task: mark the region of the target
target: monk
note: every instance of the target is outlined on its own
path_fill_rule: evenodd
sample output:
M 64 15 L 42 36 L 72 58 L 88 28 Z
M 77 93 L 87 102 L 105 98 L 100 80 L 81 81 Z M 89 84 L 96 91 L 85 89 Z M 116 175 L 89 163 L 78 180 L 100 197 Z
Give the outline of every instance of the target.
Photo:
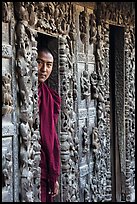
M 40 127 L 40 131 L 41 139 L 40 137 L 41 151 L 41 159 L 40 163 L 41 171 L 41 202 L 53 202 L 54 197 L 59 194 L 59 185 L 58 181 L 60 173 L 60 145 L 58 137 L 56 130 L 56 126 L 60 109 L 61 100 L 58 94 L 45 83 L 45 82 L 49 77 L 52 71 L 53 65 L 53 61 L 54 61 L 52 53 L 48 49 L 44 48 L 39 48 L 38 51 L 37 64 L 38 62 L 38 83 L 39 109 Z

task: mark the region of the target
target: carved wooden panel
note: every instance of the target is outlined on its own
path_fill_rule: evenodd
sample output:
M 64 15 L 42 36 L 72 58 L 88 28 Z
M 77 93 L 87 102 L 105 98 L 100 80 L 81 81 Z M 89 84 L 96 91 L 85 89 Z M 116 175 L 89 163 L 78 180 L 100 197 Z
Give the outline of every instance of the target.
M 124 141 L 119 141 L 120 149 L 125 151 L 120 155 L 127 159 L 121 161 L 121 169 L 124 173 L 126 178 L 125 183 L 125 201 L 134 201 L 135 179 L 135 162 L 134 158 L 135 150 L 135 83 L 135 53 L 134 2 L 102 2 L 98 3 L 92 2 L 6 2 L 2 2 L 2 58 L 2 103 L 3 119 L 2 117 L 3 141 L 9 141 L 3 144 L 3 173 L 9 171 L 9 177 L 3 181 L 3 195 L 9 194 L 8 200 L 12 201 L 31 202 L 37 202 L 40 198 L 40 174 L 39 163 L 40 159 L 39 130 L 39 123 L 37 101 L 37 65 L 36 61 L 37 49 L 37 34 L 40 33 L 44 35 L 52 37 L 52 43 L 56 45 L 49 45 L 55 52 L 56 60 L 55 71 L 48 83 L 61 94 L 62 100 L 60 118 L 58 125 L 58 133 L 61 145 L 61 160 L 60 193 L 56 201 L 63 202 L 111 202 L 112 198 L 112 189 L 110 131 L 110 109 L 109 58 L 109 42 L 110 24 L 121 26 L 125 28 L 125 80 L 124 121 L 123 119 Z M 10 145 L 7 152 L 6 148 L 9 144 L 14 146 L 14 151 Z M 13 177 L 14 190 L 10 184 Z M 20 161 L 18 167 L 18 152 Z
M 134 202 L 135 200 L 135 27 L 133 26 L 128 26 L 125 31 L 125 85 L 126 83 L 125 90 L 125 127 L 126 157 L 126 163 L 125 165 L 126 169 L 125 174 L 126 172 L 126 187 L 125 191 L 126 199 L 129 202 Z
M 80 6 L 76 6 L 77 14 L 76 12 L 77 31 L 78 35 L 77 40 L 77 69 L 78 93 L 78 113 L 77 117 L 78 121 L 78 127 L 79 149 L 79 168 L 80 176 L 79 180 L 80 184 L 79 187 L 80 197 L 80 201 L 85 202 L 91 202 L 91 190 L 90 188 L 91 176 L 93 169 L 93 165 L 92 142 L 92 128 L 96 126 L 96 103 L 93 97 L 92 99 L 91 84 L 91 76 L 94 71 L 95 67 L 95 58 L 93 50 L 95 45 L 93 40 L 96 35 L 96 24 L 94 20 L 95 17 L 92 9 L 88 9 L 85 7 Z
M 4 137 L 2 140 L 2 198 L 4 202 L 13 202 L 13 161 L 12 144 L 12 137 Z
M 107 139 L 106 160 L 109 165 L 107 165 L 108 170 L 108 174 L 107 178 L 108 185 L 109 199 L 111 198 L 111 176 L 110 171 L 111 173 L 110 162 L 110 149 L 108 146 L 110 141 L 109 137 L 110 133 L 110 120 L 109 116 L 110 112 L 109 93 L 109 85 L 108 81 L 109 73 L 108 67 L 109 69 L 109 34 L 108 36 L 109 30 L 109 25 L 111 24 L 125 27 L 125 36 L 124 40 L 125 46 L 125 64 L 123 64 L 125 76 L 125 84 L 131 84 L 134 77 L 134 57 L 130 57 L 130 61 L 128 61 L 126 55 L 130 52 L 127 43 L 131 39 L 129 36 L 132 36 L 132 49 L 134 54 L 134 25 L 135 15 L 134 10 L 135 6 L 133 2 L 126 4 L 123 2 L 112 3 L 106 2 L 101 3 L 98 7 L 98 13 L 97 11 L 98 21 L 98 37 L 97 35 L 98 43 L 97 49 L 98 63 L 98 68 L 100 77 L 102 82 L 104 81 L 107 86 L 102 93 L 106 96 L 105 99 L 105 103 L 106 111 L 104 111 L 105 115 L 103 117 L 105 123 L 104 124 L 106 127 L 106 133 Z M 132 130 L 128 130 L 127 134 L 127 132 L 129 117 L 128 113 L 129 107 L 129 99 L 128 95 L 129 93 L 126 85 L 124 91 L 124 86 L 122 92 L 119 92 L 119 94 L 125 96 L 124 105 L 125 111 L 124 115 L 122 119 L 123 121 L 123 125 L 121 130 L 120 139 L 118 143 L 120 151 L 120 158 L 121 170 L 120 168 L 122 180 L 123 183 L 121 187 L 123 191 L 121 197 L 122 201 L 131 201 L 135 200 L 135 190 L 133 186 L 134 180 L 134 174 L 130 175 L 131 179 L 129 182 L 129 172 L 133 172 L 129 164 L 130 162 L 126 162 L 128 159 L 133 163 L 132 169 L 136 168 L 134 165 L 135 157 L 134 153 L 131 155 L 128 150 L 131 145 L 126 142 L 130 140 L 129 132 L 130 136 L 132 132 L 134 136 L 134 125 Z M 132 85 L 132 94 L 133 92 L 132 98 L 133 108 L 134 106 L 134 88 Z M 132 67 L 132 72 L 129 73 L 129 67 Z M 132 124 L 134 124 L 134 117 L 133 115 Z M 132 135 L 132 140 L 136 139 Z M 134 152 L 134 148 L 131 147 L 133 152 Z M 132 80 L 128 78 L 128 76 L 132 78 Z M 128 15 L 128 18 L 123 17 Z M 126 36 L 128 36 L 128 40 L 127 40 Z M 102 73 L 104 77 L 102 79 Z M 133 12 L 129 12 L 129 10 L 132 11 Z M 129 23 L 131 26 L 130 28 Z M 132 188 L 132 193 L 131 191 Z
M 14 67 L 15 63 L 14 58 L 15 60 L 14 49 L 15 49 L 14 44 L 14 29 L 15 23 L 14 19 L 13 6 L 12 2 L 2 2 L 2 178 L 2 202 L 18 202 L 19 198 L 19 187 L 18 154 L 18 147 L 17 124 L 17 96 L 16 89 L 17 89 L 15 77 L 15 72 Z
M 21 175 L 20 200 L 23 202 L 35 202 L 39 201 L 40 196 L 39 192 L 40 182 L 40 169 L 39 165 L 40 157 L 40 151 L 39 136 L 40 138 L 39 131 L 38 104 L 38 99 L 37 88 L 38 84 L 37 75 L 37 62 L 36 64 L 37 51 L 36 32 L 31 30 L 21 21 L 16 21 L 16 51 L 17 55 L 16 60 L 16 71 L 19 90 L 18 89 L 19 109 L 19 140 L 20 150 L 19 154 L 20 162 L 19 166 Z

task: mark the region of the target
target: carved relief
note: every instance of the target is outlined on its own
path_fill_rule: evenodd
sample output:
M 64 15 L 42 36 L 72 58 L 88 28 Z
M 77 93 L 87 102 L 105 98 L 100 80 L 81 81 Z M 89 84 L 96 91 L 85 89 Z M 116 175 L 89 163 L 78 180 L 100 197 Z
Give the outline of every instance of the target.
M 123 6 L 123 2 L 117 2 L 117 4 L 113 3 L 101 3 L 103 7 L 100 11 L 100 19 L 104 19 L 110 23 L 122 25 L 126 26 L 125 36 L 125 44 L 126 42 L 125 51 L 125 65 L 126 69 L 125 73 L 126 77 L 125 76 L 126 81 L 125 83 L 127 84 L 125 88 L 126 88 L 125 93 L 126 94 L 125 99 L 125 116 L 127 116 L 125 120 L 126 129 L 127 133 L 125 137 L 126 137 L 126 142 L 127 146 L 126 151 L 126 164 L 124 164 L 123 159 L 121 161 L 122 182 L 126 187 L 126 191 L 124 186 L 122 186 L 122 200 L 125 201 L 125 200 L 130 202 L 132 199 L 133 203 L 135 199 L 134 187 L 134 169 L 134 159 L 135 161 L 134 153 L 132 153 L 132 157 L 128 150 L 131 148 L 132 150 L 130 151 L 134 152 L 134 148 L 129 141 L 133 140 L 134 141 L 134 86 L 134 61 L 134 54 L 132 55 L 128 53 L 134 53 L 134 19 L 135 21 L 134 14 L 134 3 L 132 2 L 128 4 L 124 4 Z M 99 21 L 101 26 L 99 30 L 101 35 L 99 36 L 105 36 L 103 32 L 108 30 L 108 28 L 101 22 L 103 21 Z M 129 109 L 130 109 L 131 117 L 133 119 L 129 119 Z M 104 46 L 107 41 L 108 37 L 104 39 Z M 130 98 L 132 102 L 130 107 L 133 107 L 133 109 L 129 107 L 130 102 L 129 103 Z M 124 158 L 123 157 L 123 153 L 121 152 L 120 152 L 120 158 Z M 101 56 L 103 56 L 101 52 L 100 55 L 103 65 L 103 58 Z M 108 114 L 108 110 L 109 104 L 106 108 L 107 116 Z M 108 185 L 108 190 L 109 188 L 109 183 L 111 183 L 108 179 L 107 181 Z M 129 13 L 128 13 L 130 9 L 129 10 L 129 6 L 133 12 Z M 107 50 L 106 48 L 106 53 L 105 57 L 108 56 Z M 130 23 L 131 24 L 133 25 L 129 28 Z M 130 165 L 132 162 L 133 166 L 131 167 Z M 108 139 L 110 138 L 107 138 L 107 143 L 109 142 Z M 126 176 L 126 185 L 125 182 L 125 178 Z M 126 19 L 125 16 L 129 16 Z M 132 71 L 129 71 L 131 67 Z M 103 51 L 103 46 L 102 49 L 99 49 Z M 108 79 L 108 74 L 106 76 Z M 130 129 L 132 125 L 133 129 L 132 128 Z M 102 37 L 102 41 L 103 43 L 103 39 Z M 129 47 L 128 45 L 130 45 L 130 49 Z M 131 59 L 131 61 L 129 60 L 127 59 Z M 132 87 L 131 89 L 128 87 Z M 131 124 L 132 122 L 131 126 L 128 124 Z M 129 129 L 131 132 L 129 133 Z M 107 102 L 104 103 L 107 104 Z M 99 66 L 102 67 L 104 66 Z M 128 133 L 130 134 L 129 136 Z M 132 160 L 133 162 L 130 161 Z M 132 188 L 132 193 L 131 191 Z
M 8 72 L 8 75 L 6 72 L 5 76 L 2 76 L 2 115 L 5 115 L 11 113 L 13 109 L 12 107 L 13 103 L 11 92 L 11 76 Z
M 4 155 L 3 154 L 2 161 L 2 187 L 7 189 L 7 191 L 9 187 L 10 189 L 10 185 L 11 181 L 10 182 L 11 176 L 11 163 L 12 165 L 11 158 L 12 160 L 11 155 L 11 154 L 12 153 L 8 152 Z
M 91 135 L 92 137 L 91 148 L 93 152 L 93 169 L 91 179 L 91 190 L 92 192 L 91 201 L 95 202 L 99 202 L 104 200 L 111 200 L 111 181 L 110 177 L 111 173 L 110 160 L 110 141 L 109 134 L 110 136 L 109 111 L 110 106 L 109 108 L 107 101 L 107 96 L 109 92 L 109 68 L 108 64 L 109 60 L 109 52 L 108 54 L 109 47 L 108 40 L 109 36 L 109 32 L 108 25 L 102 22 L 101 26 L 97 24 L 97 28 L 96 45 L 95 56 L 96 64 L 94 72 L 90 75 L 91 91 L 91 99 L 96 99 L 97 101 L 97 125 L 91 130 L 93 131 Z M 103 194 L 108 196 L 107 197 L 102 197 Z M 105 190 L 103 186 L 104 185 L 106 186 Z M 107 175 L 106 173 L 107 170 Z
M 125 197 L 127 202 L 135 202 L 135 27 L 130 27 L 130 26 L 126 28 L 125 33 L 125 67 L 126 71 L 125 75 L 126 81 L 125 83 L 127 84 L 125 87 L 125 128 L 126 128 L 125 132 L 126 136 L 126 172 L 125 169 L 122 169 L 125 174 L 126 180 L 126 193 Z
M 94 13 L 93 13 L 89 15 L 89 44 L 95 43 L 96 39 L 97 32 L 96 27 L 96 17 Z
M 74 16 L 75 12 L 74 5 L 72 4 L 70 4 L 70 19 L 71 17 L 70 23 L 69 32 L 67 36 L 67 40 L 69 47 L 69 51 L 72 57 L 72 61 L 74 61 L 74 56 L 75 42 L 77 36 L 76 29 L 76 24 Z
M 76 78 L 73 78 L 73 97 L 74 101 L 77 100 L 78 92 L 78 91 L 77 88 L 78 90 L 77 85 Z
M 19 20 L 16 25 L 16 52 L 17 50 L 16 65 L 17 79 L 19 88 L 18 97 L 19 101 L 20 117 L 19 127 L 20 145 L 20 160 L 21 182 L 21 190 L 20 188 L 21 196 L 21 202 L 38 202 L 40 197 L 39 193 L 40 181 L 40 169 L 39 167 L 40 155 L 39 132 L 39 125 L 37 95 L 37 65 L 36 60 L 37 52 L 36 33 L 27 27 L 27 20 L 29 16 L 27 10 L 26 12 L 25 7 L 30 5 L 23 2 L 18 2 L 15 6 L 16 16 L 17 14 L 17 10 L 20 11 Z M 31 20 L 33 20 L 32 17 L 31 15 Z
M 77 178 L 78 180 L 76 168 L 77 170 L 78 168 L 77 164 L 78 154 L 78 139 L 76 135 L 75 134 L 75 124 L 76 120 L 73 101 L 73 87 L 74 83 L 73 78 L 73 62 L 70 63 L 69 58 L 70 57 L 72 57 L 71 53 L 65 51 L 68 49 L 68 45 L 67 40 L 64 35 L 64 37 L 60 38 L 60 63 L 59 67 L 60 71 L 61 93 L 62 102 L 61 115 L 61 133 L 60 137 L 61 143 L 61 152 L 62 174 L 62 185 L 63 187 L 62 192 L 62 196 L 63 196 L 62 200 L 66 202 L 77 201 L 78 197 L 78 183 Z M 75 90 L 76 92 L 77 94 L 77 90 Z
M 82 151 L 84 154 L 88 152 L 89 146 L 89 142 L 88 137 L 87 128 L 85 125 L 82 129 Z
M 81 75 L 80 81 L 81 83 L 81 89 L 82 99 L 84 99 L 88 97 L 89 95 L 90 97 L 90 84 L 89 80 L 88 71 L 86 70 L 84 70 Z
M 101 2 L 99 7 L 100 19 L 104 19 L 103 20 L 116 25 L 127 25 L 134 24 L 135 22 L 135 2 L 128 2 L 127 4 L 124 2 Z
M 11 13 L 10 8 L 10 2 L 2 2 L 2 20 L 4 23 L 8 23 L 9 22 L 11 17 L 11 15 L 10 11 Z
M 8 201 L 6 202 L 12 202 L 12 181 L 13 183 L 12 176 L 13 172 L 12 159 L 12 153 L 11 149 L 12 147 L 11 140 L 8 138 L 3 138 L 2 143 L 3 143 L 2 154 L 2 201 L 4 202 Z
M 56 14 L 55 19 L 57 19 L 56 21 L 56 25 L 58 29 L 58 31 L 60 34 L 67 35 L 69 31 L 70 25 L 70 17 L 69 13 L 70 7 L 70 3 L 59 3 L 58 5 L 57 3 L 56 10 Z M 58 16 L 57 14 L 58 12 Z
M 31 26 L 36 28 L 34 29 L 46 31 L 48 33 L 58 33 L 62 35 L 68 35 L 70 27 L 71 19 L 70 17 L 71 13 L 72 6 L 70 2 L 64 3 L 66 2 L 30 2 L 16 2 L 15 4 L 16 18 L 19 20 L 23 20 L 27 22 L 24 22 Z
M 98 151 L 99 145 L 100 145 L 98 135 L 99 137 L 98 132 L 98 128 L 96 127 L 95 126 L 92 130 L 91 138 L 92 136 L 91 141 L 92 139 L 91 147 L 93 152 L 96 153 Z
M 33 201 L 33 193 L 31 189 L 31 188 L 32 183 L 33 175 L 31 171 L 29 171 L 29 161 L 31 157 L 31 151 L 30 153 L 31 147 L 31 131 L 28 123 L 24 124 L 25 123 L 21 123 L 20 126 L 21 146 L 20 151 L 20 168 L 22 180 L 22 201 L 34 202 Z M 30 162 L 30 166 L 31 168 L 31 164 Z
M 61 165 L 62 169 L 61 182 L 61 201 L 70 202 L 75 202 L 79 201 L 79 193 L 78 181 L 79 177 L 78 170 L 79 148 L 79 139 L 77 131 L 77 122 L 78 92 L 76 72 L 77 72 L 75 65 L 76 63 L 75 54 L 76 38 L 79 33 L 76 33 L 76 23 L 74 17 L 74 7 L 71 2 L 14 2 L 17 22 L 16 35 L 17 33 L 17 65 L 16 67 L 18 75 L 20 116 L 20 126 L 26 133 L 20 133 L 21 145 L 21 168 L 22 172 L 21 179 L 22 201 L 29 202 L 33 202 L 38 201 L 39 193 L 40 171 L 38 166 L 40 157 L 40 147 L 38 143 L 39 137 L 38 125 L 39 121 L 37 117 L 37 81 L 37 70 L 35 62 L 36 54 L 36 49 L 35 34 L 31 32 L 30 27 L 43 33 L 59 36 L 59 63 L 60 91 L 62 100 L 60 128 L 61 156 Z M 92 13 L 87 19 L 86 7 L 79 15 L 79 26 L 80 38 L 82 43 L 96 44 L 95 54 L 96 64 L 94 72 L 89 76 L 88 70 L 84 70 L 80 78 L 81 86 L 82 99 L 89 100 L 89 96 L 97 102 L 97 126 L 92 129 L 92 144 L 93 168 L 90 175 L 90 188 L 86 185 L 84 190 L 85 202 L 91 201 L 94 202 L 111 201 L 112 194 L 111 183 L 110 148 L 110 120 L 109 89 L 109 26 L 108 22 L 113 24 L 124 25 L 130 23 L 134 18 L 134 14 L 128 14 L 129 7 L 126 12 L 126 6 L 121 2 L 101 2 L 96 14 Z M 134 60 L 132 55 L 132 60 L 128 63 L 131 52 L 129 51 L 126 56 L 127 81 L 130 77 L 130 82 L 127 90 L 125 91 L 127 99 L 126 103 L 126 126 L 127 136 L 130 129 L 131 137 L 127 139 L 127 146 L 130 151 L 127 151 L 127 176 L 126 180 L 127 188 L 127 201 L 131 200 L 132 195 L 130 189 L 134 189 L 134 123 L 134 107 L 133 101 L 134 93 L 134 76 L 128 73 L 129 68 L 134 67 Z M 87 133 L 87 127 L 83 127 L 83 152 L 87 152 L 88 148 Z M 129 48 L 134 38 L 133 30 L 127 32 L 130 38 L 129 42 L 127 37 L 127 49 L 134 52 L 134 48 Z M 89 34 L 89 42 L 86 42 L 87 31 Z M 129 109 L 133 109 L 130 113 L 130 119 L 128 119 Z M 35 196 L 33 193 L 33 187 L 35 183 Z M 96 16 L 98 24 L 96 26 Z M 130 164 L 129 160 L 132 160 L 132 164 Z M 88 32 L 87 25 L 90 27 Z M 126 16 L 130 16 L 129 20 Z M 130 97 L 130 102 L 127 101 Z M 27 176 L 29 181 L 27 183 Z
M 96 72 L 94 71 L 90 76 L 91 91 L 91 99 L 98 99 L 99 93 L 98 86 L 97 88 L 98 84 L 98 76 Z
M 38 29 L 39 30 L 40 28 L 46 30 L 50 31 L 49 30 L 51 29 L 49 21 L 50 17 L 51 16 L 53 15 L 54 7 L 54 6 L 51 2 L 50 7 L 49 9 L 48 6 L 48 5 L 43 2 L 40 2 L 37 6 L 38 11 L 39 9 L 38 16 L 37 15 L 38 19 L 36 26 Z M 54 21 L 52 23 L 54 26 Z M 53 28 L 54 30 L 54 27 Z
M 85 10 L 83 11 L 81 11 L 79 17 L 79 24 L 80 38 L 83 44 L 87 43 L 86 42 L 87 28 L 87 20 L 88 22 L 87 18 L 87 14 Z
M 110 106 L 108 101 L 109 85 L 109 64 L 108 66 L 109 58 L 109 43 L 108 45 L 109 39 L 109 28 L 108 24 L 103 21 L 108 21 L 109 23 L 125 25 L 129 23 L 130 19 L 133 17 L 132 13 L 130 14 L 131 18 L 129 16 L 129 21 L 124 18 L 126 11 L 123 10 L 127 7 L 126 6 L 122 8 L 120 7 L 118 12 L 118 6 L 114 3 L 106 3 L 102 2 L 102 9 L 97 11 L 99 16 L 98 21 L 97 45 L 96 56 L 96 70 L 97 76 L 95 79 L 93 74 L 91 77 L 91 90 L 93 94 L 92 97 L 99 101 L 97 108 L 98 112 L 98 138 L 100 142 L 101 148 L 97 149 L 96 153 L 94 156 L 94 166 L 93 177 L 91 177 L 91 189 L 93 193 L 92 198 L 94 202 L 98 202 L 104 199 L 100 197 L 104 192 L 99 192 L 101 188 L 103 181 L 103 179 L 106 184 L 106 190 L 103 195 L 107 194 L 107 198 L 103 198 L 108 201 L 112 200 L 111 199 L 111 179 L 110 156 L 110 139 L 109 137 L 110 133 L 109 114 Z M 129 162 L 131 165 L 131 159 L 129 151 L 127 154 L 130 158 L 127 162 L 127 166 L 126 173 L 129 175 L 127 179 L 127 196 L 126 200 L 130 201 L 133 199 L 134 201 L 134 187 L 132 186 L 134 178 L 133 174 L 134 170 L 132 172 Z M 127 58 L 126 63 L 127 68 L 126 71 L 126 78 L 128 82 L 126 82 L 127 85 L 129 81 L 129 67 L 132 67 L 132 71 L 130 73 L 134 73 L 134 59 L 131 63 L 128 59 L 129 57 L 128 55 L 131 49 L 127 45 L 126 49 Z M 129 43 L 127 39 L 134 39 L 134 34 L 131 32 L 131 38 L 128 36 L 129 32 L 127 32 L 127 37 L 125 40 L 128 45 L 132 45 L 134 40 Z M 126 114 L 129 113 L 128 105 L 128 94 L 129 86 L 125 92 L 127 97 L 126 100 Z M 131 93 L 133 93 L 131 97 L 133 103 L 134 93 L 134 86 L 132 82 L 131 83 L 132 90 Z M 129 141 L 129 136 L 126 136 L 127 140 L 126 145 Z M 128 123 L 126 119 L 127 128 L 131 122 Z M 104 172 L 105 168 L 107 168 L 107 174 Z M 126 197 L 124 193 L 122 200 Z M 128 189 L 133 189 L 133 194 L 132 192 Z M 134 164 L 134 155 L 132 158 Z M 133 117 L 130 121 L 134 121 Z M 99 93 L 101 98 L 98 98 Z M 129 178 L 132 178 L 132 183 L 131 181 Z M 98 190 L 98 183 L 100 187 Z M 126 172 L 123 169 L 122 172 Z M 135 148 L 133 146 L 132 150 Z M 96 82 L 96 78 L 98 79 Z M 134 107 L 133 104 L 131 106 Z M 129 149 L 129 145 L 127 149 Z M 121 4 L 122 6 L 122 1 Z M 134 20 L 133 23 L 134 25 Z M 104 140 L 105 137 L 105 142 Z M 107 143 L 107 148 L 106 146 Z

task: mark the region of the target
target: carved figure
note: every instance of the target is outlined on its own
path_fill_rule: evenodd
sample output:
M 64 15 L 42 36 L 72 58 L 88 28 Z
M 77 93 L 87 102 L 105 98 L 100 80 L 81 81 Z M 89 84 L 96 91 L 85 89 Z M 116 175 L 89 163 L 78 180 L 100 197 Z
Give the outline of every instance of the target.
M 83 98 L 85 98 L 89 96 L 90 94 L 89 90 L 90 86 L 90 85 L 88 77 L 88 71 L 86 70 L 84 70 L 81 75 L 80 82 L 81 80 L 81 89 Z
M 90 76 L 91 92 L 91 99 L 98 99 L 98 93 L 99 91 L 97 85 L 97 79 L 98 81 L 97 77 L 97 73 L 94 71 Z
M 90 30 L 89 31 L 89 35 L 90 35 L 89 39 L 89 43 L 91 44 L 95 42 L 96 40 L 97 31 L 96 27 L 96 23 L 95 19 L 96 21 L 95 17 L 96 19 L 95 14 L 90 14 L 89 23 Z
M 86 35 L 87 31 L 86 32 L 87 27 L 86 29 L 87 19 L 86 13 L 87 12 L 84 11 L 80 12 L 79 19 L 80 34 L 80 38 L 83 44 L 87 43 L 86 42 L 86 37 L 87 33 Z
M 95 152 L 97 151 L 99 147 L 99 143 L 98 132 L 98 128 L 96 127 L 95 126 L 92 130 L 92 144 L 93 152 L 97 153 Z
M 3 22 L 7 23 L 9 20 L 9 16 L 10 10 L 8 8 L 8 3 L 10 2 L 2 2 L 2 18 Z
M 89 147 L 88 143 L 88 139 L 87 128 L 85 125 L 82 129 L 83 130 L 82 137 L 82 141 L 83 153 L 86 153 L 88 150 L 88 145 Z
M 5 187 L 6 189 L 9 187 L 11 180 L 10 182 L 11 172 L 11 165 L 12 167 L 11 158 L 11 154 L 8 152 L 7 151 L 5 155 L 3 155 L 2 160 L 2 187 Z
M 6 73 L 5 76 L 2 76 L 2 104 L 3 102 L 2 111 L 2 115 L 4 115 L 10 113 L 11 113 L 12 109 L 13 109 L 12 107 L 12 103 L 13 99 L 12 101 L 11 90 L 10 91 L 11 87 L 11 83 L 10 85 L 11 81 L 11 75 Z

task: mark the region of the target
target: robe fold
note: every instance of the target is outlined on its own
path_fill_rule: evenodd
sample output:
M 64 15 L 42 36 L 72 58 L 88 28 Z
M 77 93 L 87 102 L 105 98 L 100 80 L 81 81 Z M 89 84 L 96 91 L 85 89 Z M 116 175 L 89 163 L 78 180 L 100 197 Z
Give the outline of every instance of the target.
M 52 89 L 48 87 L 45 83 L 41 83 L 38 88 L 38 92 L 39 98 L 38 102 L 39 104 L 39 109 L 40 127 L 40 131 L 41 139 L 40 137 L 41 151 L 41 159 L 40 163 L 41 171 L 41 194 L 43 193 L 42 188 L 45 188 L 43 181 L 49 182 L 48 183 L 48 192 L 51 188 L 51 191 L 53 191 L 55 184 L 56 180 L 57 181 L 60 174 L 60 145 L 58 137 L 56 130 L 56 126 L 60 109 L 61 99 L 57 93 Z M 42 198 L 46 195 L 41 195 Z

